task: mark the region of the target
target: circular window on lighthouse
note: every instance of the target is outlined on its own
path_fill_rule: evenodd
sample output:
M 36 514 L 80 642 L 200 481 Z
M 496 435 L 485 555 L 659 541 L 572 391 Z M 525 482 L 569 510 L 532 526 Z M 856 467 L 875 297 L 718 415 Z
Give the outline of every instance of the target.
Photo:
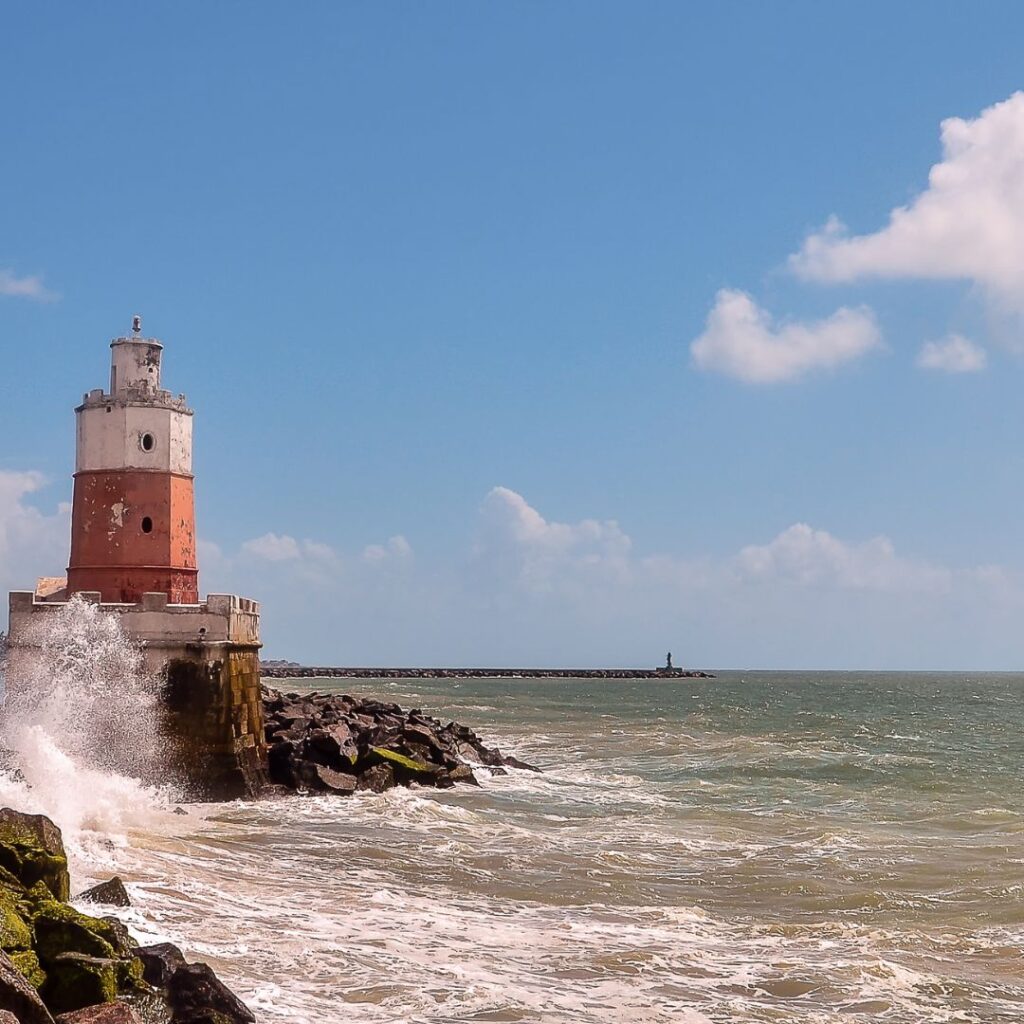
M 149 452 L 153 450 L 155 446 L 155 438 L 152 433 L 146 432 L 141 435 L 140 442 L 141 447 L 144 451 Z
M 143 533 L 148 533 L 152 532 L 153 526 L 152 519 L 149 517 L 144 517 L 141 522 L 141 528 Z

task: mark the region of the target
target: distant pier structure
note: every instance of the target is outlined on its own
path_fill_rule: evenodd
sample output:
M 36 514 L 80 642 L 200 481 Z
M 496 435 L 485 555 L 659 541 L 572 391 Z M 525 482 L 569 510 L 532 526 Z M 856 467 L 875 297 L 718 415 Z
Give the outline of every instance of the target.
M 142 337 L 141 317 L 135 316 L 130 335 L 113 339 L 109 390 L 90 390 L 76 410 L 77 436 L 70 555 L 66 578 L 42 578 L 34 591 L 9 594 L 9 658 L 15 667 L 19 657 L 31 657 L 31 624 L 62 607 L 75 595 L 117 615 L 129 636 L 141 643 L 148 668 L 162 676 L 168 735 L 175 743 L 187 780 L 201 797 L 229 797 L 255 794 L 266 782 L 266 760 L 259 672 L 260 628 L 258 603 L 235 595 L 199 596 L 192 463 L 192 413 L 184 397 L 161 388 L 163 345 L 156 339 Z

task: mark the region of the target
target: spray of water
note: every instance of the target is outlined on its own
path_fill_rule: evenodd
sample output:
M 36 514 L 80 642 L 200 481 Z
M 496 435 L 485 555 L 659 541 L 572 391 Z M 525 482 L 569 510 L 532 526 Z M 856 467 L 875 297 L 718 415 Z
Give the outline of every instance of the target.
M 89 846 L 89 836 L 123 836 L 128 830 L 153 824 L 153 816 L 162 817 L 173 794 L 141 781 L 160 778 L 161 749 L 159 679 L 145 671 L 141 650 L 124 633 L 116 616 L 74 597 L 68 604 L 42 617 L 7 655 L 4 677 L 4 704 L 0 722 L 0 743 L 6 750 L 6 764 L 0 772 L 0 804 L 49 815 L 60 825 L 72 847 Z

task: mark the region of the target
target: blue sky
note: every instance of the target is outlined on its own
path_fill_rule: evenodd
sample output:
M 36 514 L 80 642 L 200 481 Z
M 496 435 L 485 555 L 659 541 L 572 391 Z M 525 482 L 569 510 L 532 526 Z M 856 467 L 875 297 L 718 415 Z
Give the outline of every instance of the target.
M 0 184 L 0 586 L 23 587 L 64 565 L 76 401 L 107 378 L 108 343 L 137 313 L 167 347 L 165 380 L 196 407 L 196 472 L 203 589 L 240 589 L 264 602 L 268 655 L 345 663 L 649 664 L 671 647 L 684 662 L 726 666 L 1018 667 L 1024 657 L 1024 541 L 1017 511 L 1024 497 L 1020 386 L 1024 281 L 1024 118 L 1019 50 L 1024 14 L 1017 4 L 612 4 L 178 4 L 31 5 L 6 11 L 0 65 L 5 103 Z

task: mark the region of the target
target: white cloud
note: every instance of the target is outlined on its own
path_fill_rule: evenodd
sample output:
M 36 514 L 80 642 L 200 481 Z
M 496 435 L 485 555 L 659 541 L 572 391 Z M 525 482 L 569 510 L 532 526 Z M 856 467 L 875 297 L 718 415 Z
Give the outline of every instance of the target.
M 951 334 L 943 340 L 926 342 L 921 348 L 916 359 L 917 366 L 926 369 L 937 370 L 952 374 L 976 372 L 983 370 L 987 364 L 987 356 L 985 350 L 968 339 L 958 334 Z
M 24 298 L 37 301 L 54 301 L 58 296 L 45 287 L 41 278 L 34 275 L 19 277 L 9 270 L 0 268 L 0 296 Z
M 1024 578 L 1010 567 L 985 565 L 956 568 L 905 554 L 885 536 L 853 541 L 799 522 L 767 540 L 718 555 L 687 559 L 671 554 L 636 554 L 632 540 L 615 520 L 586 517 L 567 523 L 548 518 L 523 496 L 507 487 L 495 487 L 481 502 L 478 524 L 461 558 L 411 554 L 400 534 L 383 543 L 343 551 L 326 544 L 275 532 L 225 552 L 205 542 L 202 547 L 204 591 L 241 593 L 261 601 L 267 655 L 323 664 L 419 665 L 654 665 L 671 649 L 677 663 L 777 667 L 1003 667 L 1019 663 L 1024 653 L 1019 623 L 1024 615 Z
M 804 278 L 832 282 L 845 282 L 868 276 L 898 278 L 961 279 L 973 282 L 1004 307 L 1024 311 L 1024 93 L 1019 92 L 987 109 L 974 119 L 949 118 L 941 123 L 943 159 L 930 170 L 928 186 L 910 204 L 892 210 L 887 226 L 874 233 L 850 237 L 839 219 L 831 218 L 824 230 L 807 238 L 801 250 L 790 259 L 791 267 Z
M 48 516 L 25 500 L 28 496 L 39 491 L 45 483 L 44 475 L 33 471 L 0 471 L 0 594 L 11 589 L 32 591 L 39 576 L 63 576 L 68 558 L 70 530 L 70 506 L 62 503 L 54 514 Z
M 406 559 L 412 556 L 412 547 L 403 535 L 396 535 L 388 539 L 386 545 L 372 544 L 365 547 L 362 554 L 363 560 L 371 563 L 380 562 L 390 559 Z
M 759 307 L 747 293 L 738 290 L 724 289 L 717 293 L 715 304 L 708 316 L 704 332 L 691 345 L 692 359 L 700 369 L 718 372 L 751 384 L 769 384 L 795 379 L 813 370 L 831 369 L 855 360 L 880 344 L 881 336 L 872 312 L 865 308 L 841 308 L 828 318 L 808 323 L 789 322 L 774 326 L 768 313 Z
M 242 544 L 242 552 L 257 559 L 272 562 L 279 562 L 299 559 L 301 555 L 300 545 L 296 539 L 287 535 L 279 535 L 269 532 L 259 537 L 249 540 Z
M 585 519 L 573 524 L 548 521 L 518 493 L 500 485 L 489 492 L 481 507 L 481 526 L 474 554 L 491 571 L 504 572 L 526 586 L 543 590 L 572 578 L 570 570 L 583 570 L 587 575 L 620 574 L 626 570 L 632 542 L 615 520 Z
M 920 592 L 945 593 L 949 591 L 952 577 L 949 570 L 898 556 L 891 541 L 884 537 L 877 537 L 862 543 L 847 543 L 824 531 L 812 529 L 808 524 L 798 523 L 783 531 L 766 545 L 745 547 L 735 558 L 734 564 L 741 577 L 752 580 L 790 583 L 801 586 L 891 592 Z

